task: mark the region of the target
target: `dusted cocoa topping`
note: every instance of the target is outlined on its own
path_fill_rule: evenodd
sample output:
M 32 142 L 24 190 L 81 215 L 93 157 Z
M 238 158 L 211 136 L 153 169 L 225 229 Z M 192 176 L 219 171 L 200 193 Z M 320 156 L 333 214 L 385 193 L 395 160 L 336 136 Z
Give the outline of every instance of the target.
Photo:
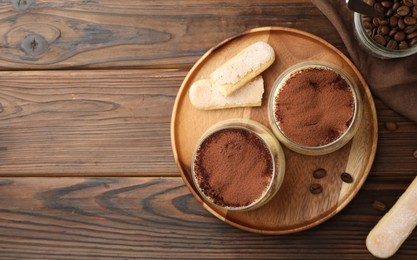
M 274 115 L 280 129 L 290 139 L 302 145 L 311 146 L 321 146 L 332 142 L 340 137 L 347 129 L 351 123 L 354 111 L 354 99 L 352 91 L 347 82 L 339 74 L 332 70 L 324 68 L 310 67 L 297 72 L 289 77 L 281 87 L 275 98 L 274 109 Z
M 211 199 L 218 205 L 226 207 L 243 207 L 249 205 L 261 197 L 268 186 L 271 180 L 273 172 L 273 163 L 271 154 L 265 143 L 255 134 L 251 131 L 240 128 L 225 128 L 212 134 L 203 141 L 197 151 L 194 160 L 194 170 L 197 182 L 204 194 Z

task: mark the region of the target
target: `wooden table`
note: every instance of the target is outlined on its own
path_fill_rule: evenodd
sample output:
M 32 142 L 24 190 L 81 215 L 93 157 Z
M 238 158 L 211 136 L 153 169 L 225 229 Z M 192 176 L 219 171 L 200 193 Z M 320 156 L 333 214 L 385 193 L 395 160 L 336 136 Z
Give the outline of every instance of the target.
M 307 0 L 285 1 L 281 0 L 237 1 L 132 1 L 122 0 L 72 1 L 12 0 L 0 2 L 0 30 L 2 35 L 0 59 L 0 259 L 58 259 L 207 258 L 357 259 L 373 259 L 365 247 L 365 237 L 385 212 L 373 208 L 374 201 L 380 201 L 390 208 L 417 173 L 417 125 L 392 111 L 379 100 L 375 99 L 378 116 L 379 140 L 377 154 L 371 173 L 360 192 L 346 208 L 328 221 L 312 229 L 291 235 L 271 236 L 254 234 L 231 227 L 208 213 L 189 192 L 180 176 L 172 155 L 170 140 L 171 111 L 181 82 L 195 61 L 207 50 L 226 38 L 251 28 L 271 25 L 298 28 L 322 37 L 346 53 L 344 45 L 329 21 Z M 416 229 L 392 259 L 417 259 L 417 234 Z

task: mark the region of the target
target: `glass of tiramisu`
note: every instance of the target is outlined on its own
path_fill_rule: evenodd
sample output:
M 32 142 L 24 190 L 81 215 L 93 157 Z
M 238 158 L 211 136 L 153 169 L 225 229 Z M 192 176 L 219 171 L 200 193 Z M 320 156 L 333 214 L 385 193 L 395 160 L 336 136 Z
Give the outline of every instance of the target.
M 222 209 L 240 211 L 255 209 L 267 203 L 276 193 L 280 187 L 285 173 L 285 160 L 283 151 L 279 143 L 272 133 L 264 126 L 254 121 L 246 119 L 229 119 L 218 123 L 211 127 L 202 137 L 196 147 L 191 163 L 192 177 L 196 188 L 204 200 Z
M 291 67 L 281 74 L 274 86 L 269 99 L 268 109 L 270 125 L 274 133 L 283 145 L 296 152 L 308 155 L 321 155 L 330 153 L 339 149 L 349 142 L 356 132 L 360 124 L 362 113 L 362 107 L 360 93 L 354 81 L 345 73 L 331 65 L 310 62 L 299 64 Z

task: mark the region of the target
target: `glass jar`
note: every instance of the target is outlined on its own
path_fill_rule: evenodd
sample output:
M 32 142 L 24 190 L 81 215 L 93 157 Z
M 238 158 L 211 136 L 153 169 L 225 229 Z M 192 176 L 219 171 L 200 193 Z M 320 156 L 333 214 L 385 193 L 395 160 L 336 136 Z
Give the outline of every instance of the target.
M 197 190 L 203 199 L 213 205 L 224 210 L 241 211 L 253 210 L 267 203 L 270 199 L 274 197 L 282 184 L 285 173 L 285 158 L 283 150 L 278 141 L 275 137 L 266 127 L 259 123 L 248 119 L 229 119 L 218 123 L 209 128 L 201 138 L 193 154 L 191 165 L 192 179 Z M 212 195 L 206 193 L 199 183 L 199 172 L 196 161 L 198 158 L 197 153 L 204 142 L 222 131 L 230 129 L 237 129 L 250 132 L 263 143 L 266 145 L 268 151 L 266 156 L 270 156 L 272 165 L 272 171 L 271 178 L 268 179 L 267 185 L 263 187 L 263 190 L 259 192 L 260 196 L 253 200 L 250 204 L 243 206 L 234 206 L 217 203 L 215 198 L 214 200 Z M 225 172 L 225 174 L 237 174 L 233 171 Z M 232 185 L 241 185 L 242 183 L 237 182 Z M 249 187 L 241 187 L 242 191 Z M 210 185 L 206 183 L 202 183 L 203 186 Z
M 369 53 L 376 57 L 384 59 L 400 58 L 409 56 L 417 53 L 417 45 L 413 46 L 413 47 L 401 50 L 397 50 L 386 48 L 378 44 L 367 34 L 363 25 L 362 19 L 362 15 L 358 13 L 354 13 L 354 23 L 355 35 L 359 42 L 362 47 Z
M 269 98 L 268 111 L 268 116 L 271 128 L 281 143 L 290 149 L 298 153 L 308 155 L 324 155 L 338 150 L 350 141 L 356 132 L 362 119 L 362 103 L 361 96 L 356 84 L 351 77 L 329 64 L 314 62 L 308 62 L 304 63 L 298 64 L 289 68 L 280 75 L 274 85 Z M 353 96 L 353 115 L 347 128 L 339 137 L 327 144 L 316 146 L 310 146 L 298 143 L 287 136 L 282 130 L 278 121 L 275 115 L 276 111 L 275 107 L 276 97 L 279 93 L 281 87 L 285 85 L 286 81 L 294 75 L 306 69 L 310 69 L 311 68 L 316 68 L 330 70 L 341 76 L 341 78 L 345 80 Z M 291 120 L 291 118 L 287 118 L 287 120 Z

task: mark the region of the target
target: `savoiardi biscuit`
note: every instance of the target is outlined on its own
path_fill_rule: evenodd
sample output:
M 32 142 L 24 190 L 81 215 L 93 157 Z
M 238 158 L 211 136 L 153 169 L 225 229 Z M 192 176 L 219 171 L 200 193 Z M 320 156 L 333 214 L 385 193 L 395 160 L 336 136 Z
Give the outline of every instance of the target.
M 262 96 L 264 92 L 264 84 L 262 76 L 257 76 L 256 78 L 247 83 L 238 91 L 228 96 L 223 96 L 218 90 L 215 82 L 210 79 L 204 79 L 194 82 L 190 88 L 189 97 L 192 104 L 195 108 L 203 110 L 209 110 L 230 108 L 239 107 L 247 107 L 262 106 Z
M 275 60 L 275 53 L 273 48 L 267 43 L 260 41 L 249 46 L 244 49 L 235 56 L 223 64 L 210 74 L 210 78 L 215 82 L 218 87 L 221 94 L 225 96 L 231 95 L 231 94 L 239 89 L 248 82 L 268 68 Z

